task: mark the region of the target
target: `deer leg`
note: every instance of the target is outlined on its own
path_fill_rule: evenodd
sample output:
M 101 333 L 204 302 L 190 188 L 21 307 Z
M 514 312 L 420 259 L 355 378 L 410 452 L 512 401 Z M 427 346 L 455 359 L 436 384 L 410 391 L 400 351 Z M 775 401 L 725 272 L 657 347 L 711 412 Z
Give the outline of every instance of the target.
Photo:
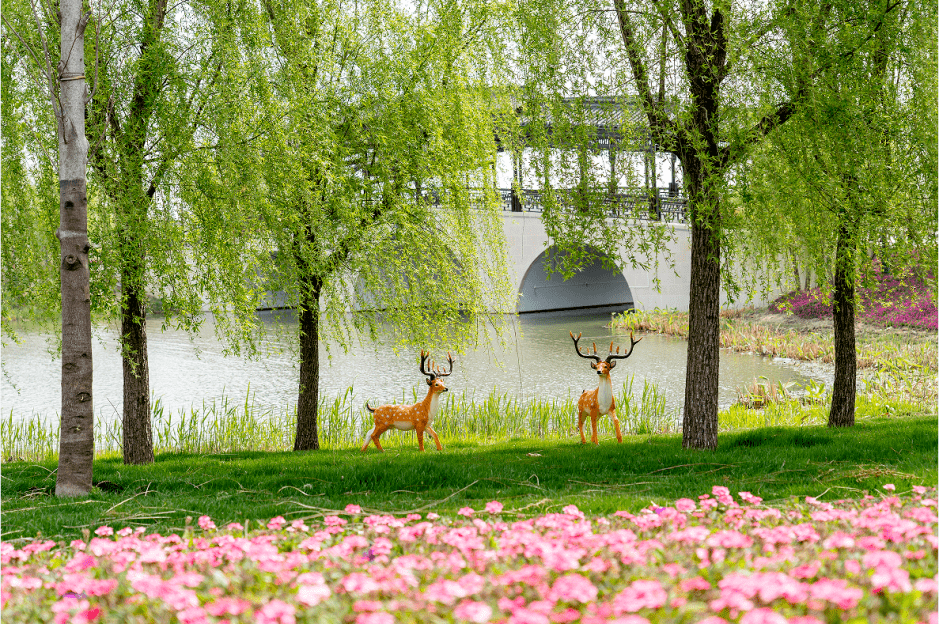
M 580 434 L 582 444 L 586 444 L 586 438 L 584 432 L 584 425 L 587 415 L 584 411 L 580 411 L 578 421 L 578 427 Z
M 433 437 L 437 447 L 437 451 L 442 451 L 442 447 L 437 434 L 429 425 L 426 429 Z
M 591 413 L 591 417 L 592 433 L 591 442 L 595 445 L 599 445 L 598 438 L 598 424 L 599 412 Z
M 372 441 L 380 452 L 384 452 L 383 448 L 380 444 L 379 439 L 380 435 L 389 429 L 389 426 L 386 425 L 382 426 L 376 425 L 374 432 L 371 436 Z
M 423 428 L 417 428 L 416 430 L 419 447 L 419 451 L 422 452 L 424 451 L 424 432 Z
M 371 439 L 371 438 L 375 431 L 376 427 L 374 427 L 368 431 L 365 436 L 361 450 L 363 452 L 365 452 Z
M 622 443 L 622 436 L 621 432 L 620 423 L 616 414 L 615 410 L 611 410 L 610 413 L 611 417 L 612 417 L 617 439 L 618 443 Z

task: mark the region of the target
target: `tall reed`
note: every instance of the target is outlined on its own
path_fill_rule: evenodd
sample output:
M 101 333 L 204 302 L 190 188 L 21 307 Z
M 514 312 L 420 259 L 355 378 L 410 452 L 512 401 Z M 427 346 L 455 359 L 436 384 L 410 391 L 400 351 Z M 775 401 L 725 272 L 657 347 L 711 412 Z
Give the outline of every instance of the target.
M 257 405 L 250 389 L 243 400 L 234 401 L 224 397 L 172 412 L 156 397 L 152 402 L 152 428 L 155 452 L 206 454 L 246 451 L 279 451 L 292 449 L 296 418 L 295 407 L 287 406 L 281 411 Z M 434 428 L 446 443 L 468 441 L 483 443 L 515 438 L 560 438 L 576 436 L 576 398 L 520 401 L 505 393 L 493 392 L 480 400 L 465 393 L 445 399 L 434 421 Z M 325 449 L 358 448 L 371 424 L 371 416 L 350 389 L 338 397 L 319 400 L 318 429 L 321 447 Z M 633 380 L 630 376 L 617 396 L 617 411 L 624 433 L 645 434 L 673 432 L 677 426 L 678 414 L 666 412 L 664 393 L 653 383 L 645 382 L 641 394 L 633 393 Z M 56 457 L 58 452 L 58 422 L 48 422 L 39 416 L 24 420 L 14 420 L 12 412 L 7 420 L 0 421 L 0 446 L 3 461 L 39 461 Z M 98 456 L 120 453 L 122 434 L 120 421 L 99 419 L 95 422 L 95 445 Z M 416 446 L 415 433 L 391 430 L 382 437 L 385 447 Z M 598 427 L 602 435 L 613 435 L 612 419 L 602 416 Z M 412 403 L 422 399 L 413 390 L 410 397 L 402 393 L 401 402 Z

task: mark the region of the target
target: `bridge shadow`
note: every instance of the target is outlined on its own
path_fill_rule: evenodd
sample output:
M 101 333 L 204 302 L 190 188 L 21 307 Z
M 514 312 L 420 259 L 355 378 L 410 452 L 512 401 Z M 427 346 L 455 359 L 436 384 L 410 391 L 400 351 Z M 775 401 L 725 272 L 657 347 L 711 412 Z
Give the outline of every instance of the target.
M 558 251 L 554 246 L 541 253 L 528 268 L 519 288 L 520 297 L 518 307 L 518 313 L 575 313 L 587 311 L 619 312 L 633 308 L 633 297 L 628 284 L 621 271 L 606 268 L 600 257 L 608 255 L 593 248 L 588 248 L 595 258 L 593 262 L 567 280 L 553 270 L 556 265 Z

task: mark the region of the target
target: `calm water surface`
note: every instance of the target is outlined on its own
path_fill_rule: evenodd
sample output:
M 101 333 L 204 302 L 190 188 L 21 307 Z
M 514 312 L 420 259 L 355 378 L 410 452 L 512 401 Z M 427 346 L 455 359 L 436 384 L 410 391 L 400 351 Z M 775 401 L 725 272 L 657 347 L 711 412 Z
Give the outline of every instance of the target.
M 590 361 L 577 357 L 567 331 L 582 332 L 581 346 L 596 342 L 603 358 L 611 340 L 628 347 L 629 337 L 608 330 L 609 313 L 560 316 L 523 316 L 514 318 L 506 348 L 485 348 L 456 355 L 455 371 L 446 382 L 451 391 L 483 399 L 492 392 L 504 393 L 522 400 L 578 397 L 582 390 L 596 387 L 596 375 L 589 367 Z M 281 349 L 255 361 L 223 356 L 223 345 L 215 339 L 211 326 L 194 336 L 172 329 L 161 332 L 159 318 L 148 324 L 151 392 L 173 413 L 224 398 L 242 403 L 250 392 L 256 406 L 279 413 L 292 408 L 297 400 L 299 368 L 286 337 L 272 343 Z M 357 344 L 348 354 L 333 343 L 328 356 L 322 347 L 321 397 L 342 396 L 351 387 L 355 402 L 389 402 L 427 391 L 417 367 L 418 349 L 395 352 L 387 344 Z M 0 402 L 3 416 L 19 420 L 37 415 L 53 421 L 60 410 L 60 359 L 49 351 L 48 336 L 36 332 L 22 334 L 23 342 L 2 348 L 3 375 Z M 632 375 L 634 393 L 640 396 L 645 382 L 654 382 L 665 396 L 668 409 L 677 413 L 684 400 L 686 341 L 651 334 L 643 338 L 629 359 L 619 361 L 612 375 L 616 391 Z M 724 407 L 736 401 L 736 391 L 762 375 L 770 381 L 806 383 L 811 379 L 830 383 L 831 372 L 787 360 L 721 351 L 719 404 Z M 97 329 L 93 347 L 95 412 L 98 419 L 118 419 L 122 408 L 122 369 L 115 330 Z

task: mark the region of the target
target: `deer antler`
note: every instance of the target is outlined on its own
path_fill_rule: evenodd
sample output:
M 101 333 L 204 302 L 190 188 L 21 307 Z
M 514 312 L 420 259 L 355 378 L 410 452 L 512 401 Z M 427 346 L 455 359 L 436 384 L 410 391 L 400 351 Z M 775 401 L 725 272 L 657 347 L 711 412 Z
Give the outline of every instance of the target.
M 439 377 L 445 377 L 452 374 L 454 361 L 449 351 L 448 356 L 449 370 L 444 372 L 435 362 L 431 361 L 429 368 L 429 370 L 425 370 L 425 365 L 430 353 L 422 350 L 420 368 L 421 373 L 428 377 L 428 381 L 432 381 Z
M 610 353 L 605 360 L 610 366 L 611 370 L 616 364 L 615 360 L 628 358 L 633 351 L 635 346 L 642 338 L 636 341 L 633 337 L 633 333 L 631 331 L 630 336 L 631 344 L 629 350 L 623 355 L 619 355 L 619 347 L 616 348 L 616 353 L 613 352 L 613 343 L 610 344 Z
M 600 357 L 595 354 L 591 355 L 589 353 L 589 348 L 586 356 L 579 348 L 578 342 L 581 337 L 582 333 L 579 333 L 577 337 L 574 337 L 572 332 L 569 332 L 571 337 L 574 342 L 575 349 L 578 355 L 583 358 L 588 359 L 593 359 L 597 364 L 601 361 Z
M 428 382 L 435 380 L 437 378 L 437 374 L 431 370 L 425 370 L 425 365 L 426 361 L 430 354 L 422 350 L 421 353 L 421 360 L 419 369 L 422 374 L 428 377 Z
M 437 377 L 445 377 L 451 375 L 453 370 L 453 365 L 454 361 L 449 351 L 448 351 L 447 355 L 447 359 L 449 364 L 449 370 L 445 372 L 441 372 L 442 369 L 439 367 L 434 367 L 437 372 Z

